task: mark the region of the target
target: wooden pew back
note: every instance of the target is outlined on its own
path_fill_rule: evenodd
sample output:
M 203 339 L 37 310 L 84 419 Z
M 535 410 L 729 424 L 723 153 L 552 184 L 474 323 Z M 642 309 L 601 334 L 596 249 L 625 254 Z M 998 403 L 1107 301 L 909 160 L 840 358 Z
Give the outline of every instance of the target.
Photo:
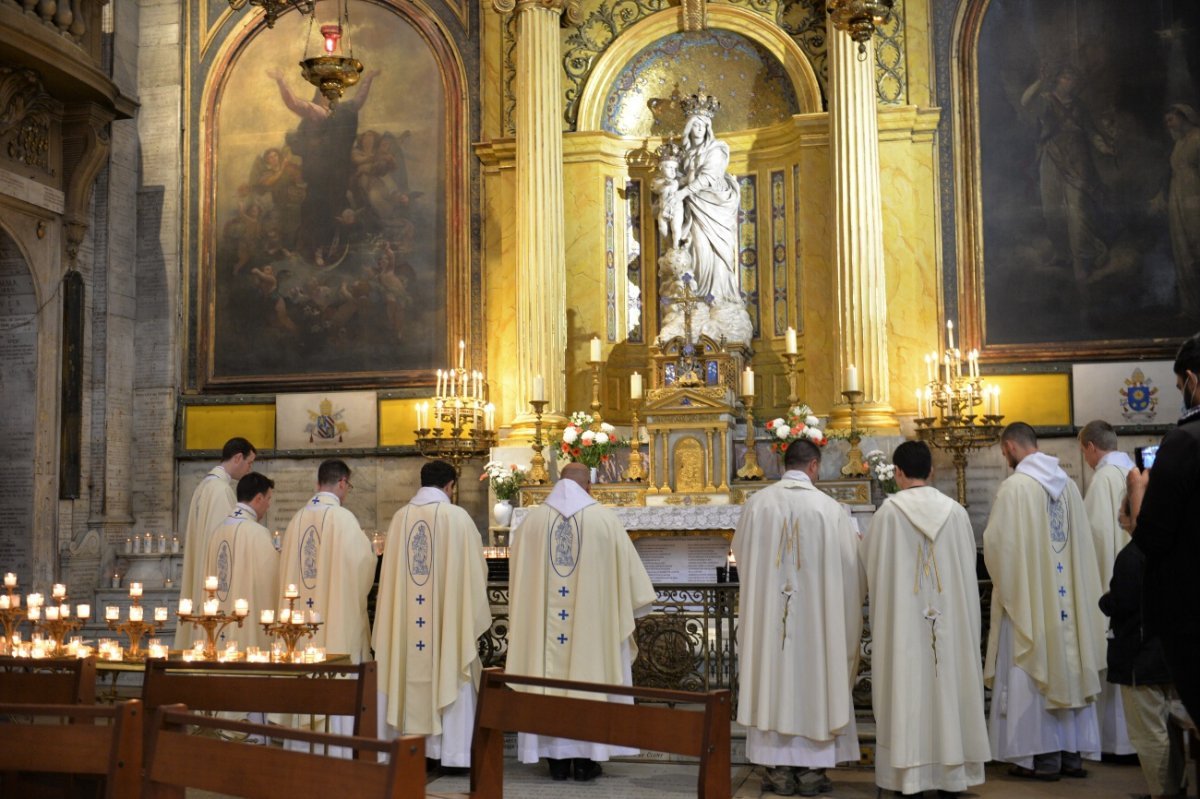
M 95 703 L 96 677 L 96 662 L 94 657 L 72 660 L 32 660 L 28 658 L 0 657 L 0 703 L 23 704 L 71 704 L 90 705 Z
M 503 734 L 513 731 L 654 750 L 701 758 L 697 794 L 702 799 L 728 798 L 731 794 L 730 753 L 730 691 L 723 690 L 700 693 L 636 688 L 509 675 L 493 668 L 483 671 L 472 744 L 471 799 L 500 799 L 503 795 Z M 513 691 L 514 685 L 599 694 L 602 701 Z M 603 701 L 609 694 L 683 705 L 703 704 L 702 711 L 656 705 L 630 705 Z
M 17 703 L 0 703 L 0 772 L 32 772 L 106 776 L 105 796 L 109 799 L 136 799 L 141 796 L 142 737 L 143 714 L 141 701 L 131 700 L 114 706 L 94 706 Z M 13 722 L 9 717 L 33 717 L 34 724 Z M 48 719 L 69 720 L 69 724 L 47 723 Z
M 189 713 L 186 707 L 175 705 L 159 707 L 153 720 L 147 753 L 143 796 L 147 799 L 184 799 L 186 787 L 249 799 L 273 799 L 280 796 L 357 797 L 385 799 L 424 796 L 425 774 L 424 739 L 416 735 L 386 742 L 368 738 L 308 732 L 294 729 L 232 721 Z M 328 747 L 349 747 L 357 752 L 353 760 L 212 738 L 210 732 L 220 730 L 287 739 Z M 387 764 L 375 762 L 380 751 L 390 756 Z M 201 732 L 192 735 L 189 727 Z

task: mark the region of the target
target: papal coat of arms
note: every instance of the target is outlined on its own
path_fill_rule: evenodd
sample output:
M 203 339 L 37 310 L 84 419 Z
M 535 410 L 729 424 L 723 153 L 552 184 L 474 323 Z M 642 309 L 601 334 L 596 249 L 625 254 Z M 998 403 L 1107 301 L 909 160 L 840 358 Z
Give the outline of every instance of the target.
M 1152 385 L 1153 381 L 1147 378 L 1140 368 L 1135 368 L 1130 377 L 1125 379 L 1123 388 L 1119 389 L 1121 409 L 1123 418 L 1127 421 L 1138 421 L 1153 422 L 1156 416 L 1158 387 Z
M 348 425 L 342 420 L 346 409 L 340 409 L 335 412 L 331 400 L 323 399 L 320 403 L 318 412 L 308 411 L 310 422 L 305 428 L 305 432 L 309 434 L 309 442 L 313 443 L 317 441 L 326 442 L 341 442 L 343 434 L 348 433 Z

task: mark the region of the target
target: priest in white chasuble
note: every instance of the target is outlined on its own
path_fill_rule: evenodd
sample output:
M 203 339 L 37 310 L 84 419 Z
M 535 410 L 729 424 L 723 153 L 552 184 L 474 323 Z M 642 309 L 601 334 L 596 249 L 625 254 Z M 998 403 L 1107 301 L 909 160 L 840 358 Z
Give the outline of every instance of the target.
M 318 611 L 323 624 L 311 641 L 314 646 L 325 648 L 328 654 L 348 654 L 354 663 L 370 659 L 370 629 L 367 608 L 367 598 L 373 583 L 376 560 L 371 542 L 363 532 L 353 513 L 341 506 L 352 487 L 350 468 L 342 460 L 325 460 L 318 469 L 318 491 L 291 519 L 284 534 L 281 549 L 280 578 L 276 595 L 281 608 L 287 588 L 294 585 L 299 594 L 295 607 L 307 613 Z
M 738 633 L 739 677 L 738 722 L 747 728 L 746 757 L 753 763 L 767 767 L 767 781 L 776 793 L 812 796 L 833 789 L 824 769 L 861 758 L 851 693 L 856 670 L 866 584 L 857 553 L 859 537 L 847 509 L 815 487 L 822 452 L 813 442 L 801 437 L 788 446 L 784 461 L 785 473 L 778 482 L 750 496 L 742 513 L 731 545 L 740 571 L 740 613 Z
M 1011 775 L 1044 780 L 1087 776 L 1081 758 L 1100 759 L 1100 740 L 1094 701 L 1101 688 L 1100 674 L 1105 662 L 1104 621 L 1097 604 L 1101 594 L 1095 548 L 1082 498 L 1076 485 L 1059 466 L 1057 459 L 1038 451 L 1035 430 L 1024 422 L 1013 422 L 1001 434 L 1001 448 L 1014 473 L 1000 485 L 983 538 L 985 561 L 993 583 L 991 620 L 985 664 L 985 679 L 993 688 L 989 732 L 993 757 L 1013 764 Z
M 213 529 L 232 512 L 237 503 L 235 483 L 250 472 L 257 453 L 256 448 L 246 439 L 238 437 L 228 440 L 222 450 L 221 463 L 206 474 L 194 492 L 190 503 L 184 540 L 184 555 L 181 572 L 180 597 L 193 599 L 197 606 L 206 595 L 204 591 L 208 546 Z M 177 622 L 174 647 L 178 649 L 191 648 L 196 638 L 203 638 L 203 631 L 191 623 Z
M 450 495 L 457 477 L 452 464 L 433 460 L 422 467 L 420 491 L 392 517 L 380 580 L 372 642 L 379 666 L 380 708 L 386 736 L 426 735 L 426 755 L 451 767 L 468 767 L 481 665 L 476 641 L 492 624 L 486 589 L 487 574 L 480 533 L 467 511 L 451 503 Z
M 637 651 L 634 639 L 635 618 L 656 599 L 656 593 L 634 546 L 614 513 L 591 498 L 589 472 L 581 463 L 564 466 L 560 478 L 543 505 L 533 508 L 514 533 L 510 556 L 510 628 L 506 671 L 513 674 L 619 685 L 632 685 L 631 665 Z M 598 763 L 616 755 L 637 754 L 633 749 L 519 733 L 518 758 L 523 763 L 535 763 L 542 757 L 548 758 L 553 779 L 591 780 L 602 772 Z M 629 697 L 609 697 L 609 701 L 629 702 Z M 596 700 L 597 694 L 578 694 L 582 698 Z
M 277 590 L 279 569 L 279 555 L 273 546 L 271 533 L 257 521 L 265 517 L 271 505 L 274 482 L 261 473 L 251 472 L 239 480 L 237 486 L 238 503 L 229 516 L 214 529 L 208 551 L 206 574 L 218 577 L 217 597 L 222 612 L 232 614 L 238 599 L 246 599 L 250 613 L 242 626 L 228 625 L 223 633 L 224 640 L 235 640 L 242 651 L 251 646 L 269 650 L 272 639 L 256 621 L 261 610 L 275 608 L 278 604 Z
M 1132 539 L 1119 523 L 1120 511 L 1125 501 L 1127 476 L 1134 463 L 1128 455 L 1118 450 L 1118 437 L 1112 426 L 1104 420 L 1093 420 L 1080 429 L 1079 440 L 1083 459 L 1094 471 L 1084 502 L 1095 546 L 1102 595 L 1109 590 L 1116 556 Z M 1123 755 L 1136 753 L 1128 735 L 1122 699 L 1117 684 L 1105 681 L 1095 703 L 1101 735 L 1101 752 Z
M 876 721 L 876 784 L 881 788 L 907 795 L 934 790 L 957 793 L 984 782 L 984 765 L 991 759 L 985 714 L 981 654 L 981 614 L 974 534 L 965 508 L 928 484 L 932 469 L 931 451 L 924 442 L 906 441 L 893 454 L 896 482 L 902 490 L 885 501 L 875 514 L 860 550 L 865 566 L 868 585 L 872 651 L 872 704 Z

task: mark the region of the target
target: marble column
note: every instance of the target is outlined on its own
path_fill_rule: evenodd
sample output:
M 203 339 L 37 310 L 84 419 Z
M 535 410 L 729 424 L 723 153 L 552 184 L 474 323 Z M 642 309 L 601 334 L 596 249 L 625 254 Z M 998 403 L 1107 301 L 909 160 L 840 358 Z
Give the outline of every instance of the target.
M 561 74 L 560 19 L 565 10 L 570 20 L 578 21 L 578 4 L 564 0 L 495 0 L 495 9 L 503 14 L 515 10 L 517 20 L 515 63 L 517 72 L 515 113 L 516 127 L 515 145 L 517 297 L 517 365 L 519 398 L 513 428 L 516 439 L 532 436 L 533 417 L 524 401 L 532 397 L 535 376 L 543 376 L 548 404 L 547 424 L 561 423 L 566 401 L 565 357 L 566 351 L 565 265 Z
M 864 397 L 858 411 L 857 428 L 882 432 L 898 431 L 898 422 L 889 400 L 889 372 L 887 346 L 887 305 L 879 173 L 879 153 L 873 42 L 868 42 L 865 58 L 849 35 L 829 25 L 829 110 L 834 222 L 832 264 L 836 271 L 835 316 L 837 320 L 838 372 L 835 378 L 838 404 L 830 418 L 831 427 L 849 427 L 849 410 L 841 396 L 847 367 L 856 365 Z

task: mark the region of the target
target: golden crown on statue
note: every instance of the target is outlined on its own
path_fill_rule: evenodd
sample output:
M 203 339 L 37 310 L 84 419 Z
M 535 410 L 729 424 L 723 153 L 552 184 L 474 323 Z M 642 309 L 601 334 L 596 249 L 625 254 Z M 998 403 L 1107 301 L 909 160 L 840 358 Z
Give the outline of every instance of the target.
M 683 153 L 681 145 L 677 142 L 672 140 L 668 140 L 658 147 L 655 152 L 659 162 L 670 161 L 678 161 Z
M 680 105 L 686 116 L 705 116 L 711 120 L 716 114 L 720 108 L 720 104 L 716 97 L 707 93 L 702 86 L 697 93 L 682 99 Z

